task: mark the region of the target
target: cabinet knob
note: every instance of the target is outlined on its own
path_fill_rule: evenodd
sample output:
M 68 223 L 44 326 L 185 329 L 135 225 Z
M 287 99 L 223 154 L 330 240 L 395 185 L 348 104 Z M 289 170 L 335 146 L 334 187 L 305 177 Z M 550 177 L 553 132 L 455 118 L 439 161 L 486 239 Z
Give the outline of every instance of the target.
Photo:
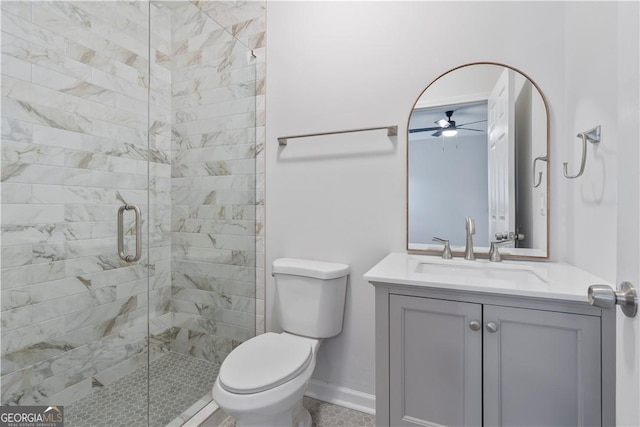
M 487 331 L 491 332 L 489 333 L 493 333 L 497 332 L 498 328 L 496 324 L 497 323 L 492 322 L 488 322 L 486 326 Z
M 480 322 L 476 321 L 471 321 L 469 325 L 470 329 L 473 331 L 479 331 L 481 328 Z

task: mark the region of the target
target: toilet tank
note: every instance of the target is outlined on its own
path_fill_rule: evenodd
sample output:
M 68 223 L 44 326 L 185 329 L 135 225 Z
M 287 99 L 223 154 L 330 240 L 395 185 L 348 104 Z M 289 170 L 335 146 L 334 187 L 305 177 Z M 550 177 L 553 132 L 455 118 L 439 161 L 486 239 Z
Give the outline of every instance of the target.
M 339 334 L 342 329 L 345 301 L 347 279 L 350 269 L 347 264 L 290 258 L 274 259 L 273 266 L 273 273 L 276 283 L 276 301 L 275 308 L 277 312 L 281 328 L 285 331 L 299 335 L 315 338 L 328 338 Z

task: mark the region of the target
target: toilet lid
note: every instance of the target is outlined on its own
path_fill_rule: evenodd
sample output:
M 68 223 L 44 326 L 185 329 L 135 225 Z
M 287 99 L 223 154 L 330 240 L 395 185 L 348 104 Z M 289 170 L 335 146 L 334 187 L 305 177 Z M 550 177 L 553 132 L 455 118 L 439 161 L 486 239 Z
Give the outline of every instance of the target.
M 218 378 L 220 385 L 229 392 L 241 394 L 256 393 L 270 389 L 282 384 L 297 376 L 309 365 L 312 354 L 311 344 L 307 341 L 287 334 L 280 334 L 269 332 L 255 337 L 241 344 L 228 355 L 221 366 Z

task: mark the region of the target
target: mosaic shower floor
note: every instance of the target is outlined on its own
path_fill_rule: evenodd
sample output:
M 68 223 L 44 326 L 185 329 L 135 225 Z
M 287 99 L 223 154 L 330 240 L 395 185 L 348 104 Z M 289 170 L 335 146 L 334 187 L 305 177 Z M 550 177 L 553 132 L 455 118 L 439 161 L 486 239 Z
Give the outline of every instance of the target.
M 150 364 L 150 374 L 149 389 L 147 389 L 147 368 L 143 367 L 105 387 L 96 390 L 86 397 L 64 407 L 65 415 L 65 427 L 147 427 L 147 412 L 149 412 L 149 427 L 164 427 L 204 396 L 211 393 L 211 388 L 219 371 L 219 366 L 207 361 L 176 353 L 170 352 Z M 149 396 L 149 408 L 147 402 L 147 392 Z
M 317 427 L 336 427 L 340 426 L 349 427 L 375 427 L 375 416 L 332 404 L 304 396 L 303 405 L 310 413 L 312 420 L 312 426 Z M 223 422 L 219 427 L 235 427 L 235 419 L 229 416 Z M 206 423 L 200 427 L 209 427 Z

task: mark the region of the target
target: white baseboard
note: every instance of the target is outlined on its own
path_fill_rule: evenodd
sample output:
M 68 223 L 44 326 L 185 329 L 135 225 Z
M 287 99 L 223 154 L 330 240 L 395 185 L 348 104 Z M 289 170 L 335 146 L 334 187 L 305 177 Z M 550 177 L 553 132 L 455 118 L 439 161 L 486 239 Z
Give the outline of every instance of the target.
M 306 396 L 369 414 L 375 415 L 375 395 L 369 394 L 354 390 L 338 386 L 319 380 L 311 379 L 305 394 Z

